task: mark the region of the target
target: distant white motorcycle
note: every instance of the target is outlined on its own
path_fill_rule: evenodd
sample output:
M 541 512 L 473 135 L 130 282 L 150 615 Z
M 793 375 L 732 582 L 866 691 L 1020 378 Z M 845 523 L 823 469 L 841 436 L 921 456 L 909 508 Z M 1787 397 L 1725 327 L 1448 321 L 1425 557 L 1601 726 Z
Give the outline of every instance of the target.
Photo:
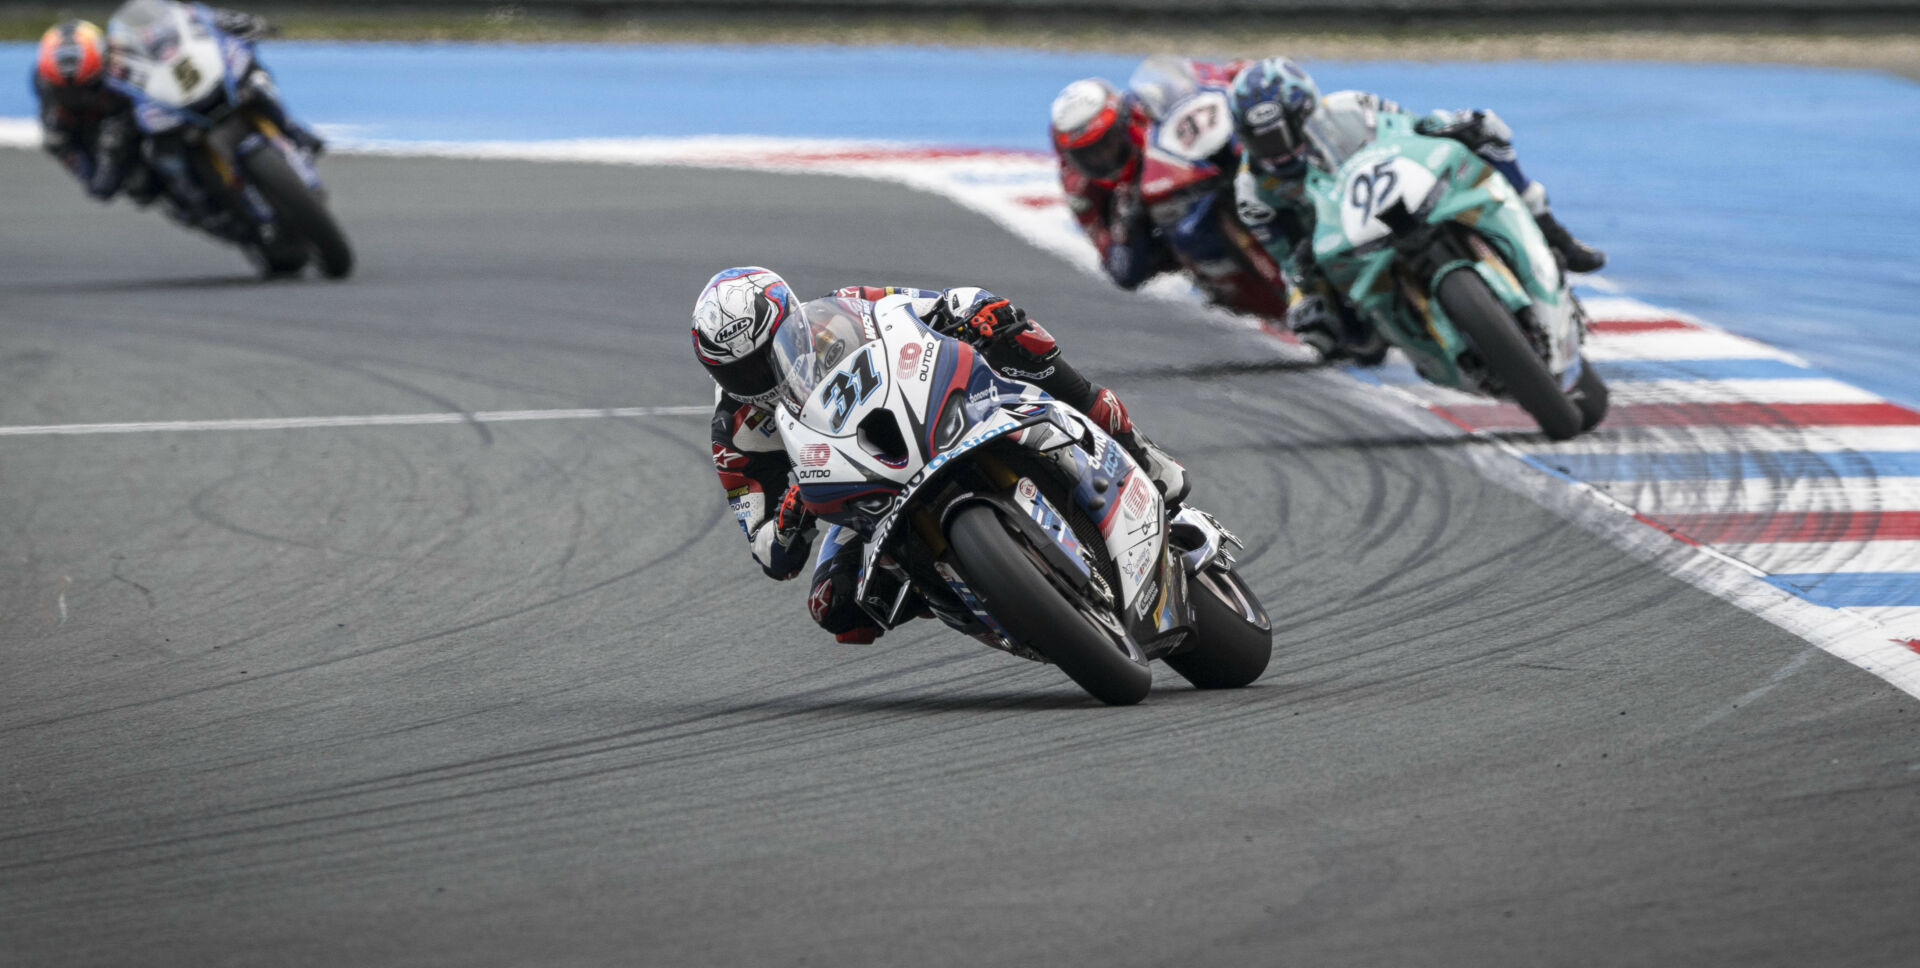
M 1156 488 L 1121 446 L 1086 417 L 1028 385 L 1001 378 L 968 343 L 928 330 L 903 296 L 876 301 L 831 298 L 812 301 L 780 325 L 773 342 L 783 397 L 775 416 L 809 511 L 865 536 L 865 556 L 857 587 L 859 604 L 882 628 L 895 628 L 926 609 L 956 630 L 1011 654 L 1056 665 L 1091 695 L 1110 704 L 1138 703 L 1151 688 L 1150 660 L 1161 659 L 1201 689 L 1243 687 L 1264 672 L 1271 654 L 1271 625 L 1257 598 L 1236 573 L 1227 545 L 1239 542 L 1210 515 L 1187 506 L 1169 515 Z
M 327 208 L 325 191 L 309 156 L 273 120 L 285 117 L 268 74 L 256 63 L 252 41 L 220 31 L 209 7 L 166 0 L 132 0 L 112 15 L 107 30 L 113 66 L 109 84 L 133 101 L 136 123 L 148 137 L 148 161 L 178 198 L 187 184 L 241 218 L 250 231 L 234 237 L 269 275 L 296 272 L 313 257 L 324 275 L 337 279 L 351 273 L 354 260 L 350 244 Z

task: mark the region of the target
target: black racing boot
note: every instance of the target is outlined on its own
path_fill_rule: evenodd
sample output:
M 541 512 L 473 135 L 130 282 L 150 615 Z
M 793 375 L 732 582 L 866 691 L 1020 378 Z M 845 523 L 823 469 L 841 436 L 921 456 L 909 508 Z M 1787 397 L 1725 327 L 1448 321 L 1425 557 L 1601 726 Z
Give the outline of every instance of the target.
M 1567 271 L 1585 273 L 1597 271 L 1607 263 L 1605 253 L 1577 240 L 1549 211 L 1534 216 L 1549 246 L 1559 255 Z

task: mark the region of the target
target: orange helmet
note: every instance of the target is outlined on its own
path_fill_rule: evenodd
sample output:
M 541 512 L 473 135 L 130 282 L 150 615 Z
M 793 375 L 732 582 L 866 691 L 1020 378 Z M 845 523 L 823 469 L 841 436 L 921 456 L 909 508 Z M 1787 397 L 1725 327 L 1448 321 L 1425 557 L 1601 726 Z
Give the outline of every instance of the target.
M 102 33 L 96 25 L 84 20 L 70 20 L 51 27 L 40 38 L 36 76 L 52 87 L 88 87 L 97 84 L 104 75 L 106 66 L 106 47 Z

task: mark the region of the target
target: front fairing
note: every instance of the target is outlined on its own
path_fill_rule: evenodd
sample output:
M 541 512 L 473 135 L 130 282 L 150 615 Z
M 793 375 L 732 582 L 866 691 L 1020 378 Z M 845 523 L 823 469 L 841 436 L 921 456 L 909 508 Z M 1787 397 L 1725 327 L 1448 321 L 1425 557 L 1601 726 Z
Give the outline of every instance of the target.
M 1037 389 L 995 375 L 968 344 L 933 333 L 916 317 L 908 297 L 891 296 L 872 304 L 857 300 L 816 300 L 801 311 L 825 312 L 818 304 L 832 302 L 859 327 L 857 337 L 844 333 L 841 338 L 858 342 L 837 359 L 802 379 L 790 379 L 776 417 L 807 506 L 825 519 L 866 531 L 898 490 L 980 431 L 980 424 L 992 419 L 1002 398 L 1038 398 Z M 784 332 L 775 338 L 793 343 L 801 337 Z
M 169 3 L 164 0 L 136 0 L 123 6 L 108 22 L 107 37 L 112 49 L 116 88 L 136 100 L 136 120 L 149 132 L 166 130 L 203 112 L 223 95 L 231 95 L 236 66 L 243 70 L 251 66 L 251 55 L 245 44 L 217 31 L 204 7 Z

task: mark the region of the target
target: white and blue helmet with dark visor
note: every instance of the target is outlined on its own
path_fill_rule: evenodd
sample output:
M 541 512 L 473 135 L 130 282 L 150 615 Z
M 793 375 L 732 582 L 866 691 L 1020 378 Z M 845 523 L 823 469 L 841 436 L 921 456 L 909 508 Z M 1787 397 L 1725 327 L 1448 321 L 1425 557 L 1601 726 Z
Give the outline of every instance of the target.
M 1231 86 L 1230 96 L 1236 131 L 1244 151 L 1255 160 L 1268 165 L 1283 165 L 1303 157 L 1306 144 L 1304 130 L 1307 120 L 1319 106 L 1320 93 L 1314 81 L 1299 65 L 1285 57 L 1269 57 L 1247 67 L 1236 76 Z
M 798 304 L 787 283 L 778 274 L 759 266 L 727 268 L 711 278 L 701 292 L 692 313 L 692 336 L 697 357 L 719 386 L 733 397 L 759 404 L 771 399 L 778 382 L 771 350 L 772 338 L 780 325 L 798 312 Z

